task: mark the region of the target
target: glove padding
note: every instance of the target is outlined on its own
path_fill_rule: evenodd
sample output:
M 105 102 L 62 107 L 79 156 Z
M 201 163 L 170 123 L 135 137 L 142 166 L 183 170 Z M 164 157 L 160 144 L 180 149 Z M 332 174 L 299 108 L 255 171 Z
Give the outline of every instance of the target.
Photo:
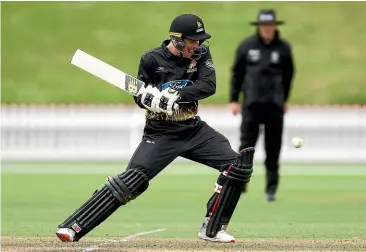
M 151 111 L 156 113 L 160 113 L 163 112 L 169 114 L 167 115 L 172 115 L 174 111 L 175 110 L 179 108 L 178 104 L 174 103 L 179 99 L 179 96 L 178 91 L 168 88 L 166 89 L 162 92 L 160 92 L 158 88 L 151 86 L 153 85 L 148 85 L 147 87 L 142 90 L 141 97 L 141 104 L 146 108 Z
M 179 93 L 178 91 L 171 88 L 166 88 L 168 89 L 164 89 L 161 93 L 162 96 L 160 102 L 160 106 L 168 115 L 172 115 L 174 111 L 179 109 L 179 104 L 178 106 L 177 102 L 180 98 Z
M 160 101 L 161 97 L 161 94 L 158 88 L 149 85 L 141 91 L 141 103 L 144 107 L 153 112 L 159 113 L 162 112 L 162 111 L 159 106 Z

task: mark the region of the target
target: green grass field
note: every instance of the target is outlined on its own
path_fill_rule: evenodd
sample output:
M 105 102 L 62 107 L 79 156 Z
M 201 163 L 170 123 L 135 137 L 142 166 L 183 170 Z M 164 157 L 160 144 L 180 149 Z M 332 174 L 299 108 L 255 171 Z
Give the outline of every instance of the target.
M 78 47 L 134 75 L 136 74 L 140 55 L 146 50 L 159 45 L 167 36 L 170 23 L 175 16 L 184 12 L 192 12 L 201 16 L 206 24 L 207 31 L 212 34 L 211 48 L 217 71 L 218 86 L 216 95 L 208 99 L 204 103 L 226 104 L 228 97 L 230 70 L 236 48 L 239 42 L 254 31 L 247 23 L 254 19 L 259 8 L 274 7 L 278 12 L 279 18 L 286 20 L 288 25 L 281 27 L 281 32 L 293 45 L 297 72 L 290 102 L 298 104 L 311 103 L 315 104 L 336 103 L 364 103 L 366 96 L 365 48 L 366 36 L 365 2 L 190 2 L 1 2 L 2 67 L 2 102 L 41 103 L 88 103 L 132 103 L 132 98 L 115 88 L 73 66 L 69 62 L 71 57 Z
M 230 232 L 240 240 L 265 238 L 293 240 L 320 239 L 341 239 L 347 240 L 360 239 L 366 247 L 366 211 L 366 171 L 362 165 L 292 165 L 288 164 L 283 166 L 283 174 L 277 203 L 269 203 L 265 201 L 263 192 L 264 184 L 263 166 L 258 165 L 251 181 L 248 194 L 241 198 L 229 228 Z M 2 164 L 2 237 L 10 237 L 53 237 L 59 223 L 91 196 L 95 189 L 99 188 L 104 184 L 106 175 L 113 175 L 124 170 L 124 164 L 63 164 L 52 163 L 48 164 Z M 176 163 L 166 169 L 152 181 L 148 190 L 136 200 L 121 208 L 105 222 L 88 235 L 86 239 L 93 238 L 123 237 L 135 233 L 164 228 L 165 231 L 149 235 L 147 237 L 174 239 L 195 239 L 199 227 L 205 212 L 205 204 L 212 192 L 213 184 L 216 178 L 216 172 L 201 165 L 193 166 L 189 163 Z M 53 242 L 57 242 L 55 236 Z

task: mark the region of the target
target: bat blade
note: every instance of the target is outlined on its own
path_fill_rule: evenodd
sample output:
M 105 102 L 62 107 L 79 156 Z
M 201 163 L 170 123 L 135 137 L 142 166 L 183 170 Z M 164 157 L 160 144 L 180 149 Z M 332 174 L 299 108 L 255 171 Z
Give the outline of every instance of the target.
M 89 54 L 79 49 L 77 49 L 73 56 L 70 63 L 89 73 L 117 87 L 135 96 L 137 96 L 139 92 L 145 85 L 145 83 L 130 75 Z

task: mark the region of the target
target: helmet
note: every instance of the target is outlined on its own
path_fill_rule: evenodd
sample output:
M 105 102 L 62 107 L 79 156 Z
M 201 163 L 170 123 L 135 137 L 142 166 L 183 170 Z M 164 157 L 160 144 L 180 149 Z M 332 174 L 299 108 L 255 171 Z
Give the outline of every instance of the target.
M 207 39 L 211 38 L 211 35 L 205 32 L 205 28 L 202 19 L 197 16 L 193 14 L 184 14 L 177 16 L 172 22 L 170 28 L 170 36 L 179 37 L 182 39 L 185 38 L 192 40 L 199 41 L 203 41 Z
M 211 36 L 211 35 L 205 32 L 205 28 L 202 19 L 197 16 L 193 14 L 183 14 L 176 17 L 172 22 L 169 33 L 173 44 L 178 50 L 182 57 L 183 53 L 182 51 L 186 44 L 183 39 L 188 39 L 196 41 L 199 41 L 200 46 L 196 49 L 194 54 L 189 58 L 194 59 L 199 59 L 203 54 L 207 53 L 209 45 L 209 41 L 207 41 Z M 207 42 L 205 46 L 203 43 L 206 41 Z

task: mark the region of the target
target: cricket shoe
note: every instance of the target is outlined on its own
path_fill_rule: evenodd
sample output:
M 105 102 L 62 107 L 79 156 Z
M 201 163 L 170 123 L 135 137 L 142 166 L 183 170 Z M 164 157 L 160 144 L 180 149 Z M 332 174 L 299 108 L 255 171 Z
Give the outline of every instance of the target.
M 267 201 L 271 202 L 276 201 L 276 198 L 275 194 L 266 194 L 266 197 Z
M 66 242 L 73 242 L 75 238 L 75 231 L 71 230 L 73 229 L 65 228 L 60 228 L 56 233 L 57 236 L 61 241 Z
M 226 227 L 223 226 L 220 231 L 216 234 L 216 236 L 211 238 L 206 235 L 206 231 L 209 218 L 206 218 L 202 225 L 198 234 L 198 237 L 201 239 L 208 241 L 222 243 L 235 243 L 235 238 L 231 235 L 226 232 Z

